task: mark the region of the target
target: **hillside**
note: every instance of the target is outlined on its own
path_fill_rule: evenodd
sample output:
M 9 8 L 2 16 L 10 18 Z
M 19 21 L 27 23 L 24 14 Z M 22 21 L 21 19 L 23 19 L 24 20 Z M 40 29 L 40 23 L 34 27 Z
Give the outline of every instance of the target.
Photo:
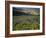
M 13 23 L 14 27 L 13 25 L 13 30 L 35 30 L 40 29 L 40 17 L 38 16 L 14 16 L 13 19 L 14 20 Z

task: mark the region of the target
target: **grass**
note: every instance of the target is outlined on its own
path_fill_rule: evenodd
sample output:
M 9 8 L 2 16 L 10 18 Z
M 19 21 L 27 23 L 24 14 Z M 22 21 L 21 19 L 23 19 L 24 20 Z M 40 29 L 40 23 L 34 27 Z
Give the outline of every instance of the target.
M 13 16 L 13 31 L 18 30 L 39 30 L 40 28 L 40 16 L 28 16 L 24 15 L 26 16 Z

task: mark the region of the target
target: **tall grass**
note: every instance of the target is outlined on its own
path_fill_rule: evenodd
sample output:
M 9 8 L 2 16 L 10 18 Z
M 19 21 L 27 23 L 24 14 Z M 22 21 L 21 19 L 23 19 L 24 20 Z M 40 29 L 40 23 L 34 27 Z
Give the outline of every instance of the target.
M 13 16 L 13 31 L 18 30 L 39 30 L 40 28 L 40 16 Z

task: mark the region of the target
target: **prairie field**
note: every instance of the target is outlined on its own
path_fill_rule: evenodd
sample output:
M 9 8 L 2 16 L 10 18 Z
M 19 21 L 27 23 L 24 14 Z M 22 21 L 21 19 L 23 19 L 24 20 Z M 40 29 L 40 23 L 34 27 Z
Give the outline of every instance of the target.
M 39 30 L 40 28 L 40 15 L 31 15 L 33 16 L 29 15 L 22 15 L 18 16 L 13 16 L 13 31 L 20 30 Z

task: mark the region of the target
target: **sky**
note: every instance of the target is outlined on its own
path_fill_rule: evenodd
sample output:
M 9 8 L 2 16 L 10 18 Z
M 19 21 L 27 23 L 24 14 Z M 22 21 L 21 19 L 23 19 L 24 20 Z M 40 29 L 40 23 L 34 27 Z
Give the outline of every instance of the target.
M 41 9 L 39 8 L 32 8 L 20 7 L 22 8 L 18 7 L 13 7 L 14 10 L 31 10 L 32 9 L 38 11 Z

